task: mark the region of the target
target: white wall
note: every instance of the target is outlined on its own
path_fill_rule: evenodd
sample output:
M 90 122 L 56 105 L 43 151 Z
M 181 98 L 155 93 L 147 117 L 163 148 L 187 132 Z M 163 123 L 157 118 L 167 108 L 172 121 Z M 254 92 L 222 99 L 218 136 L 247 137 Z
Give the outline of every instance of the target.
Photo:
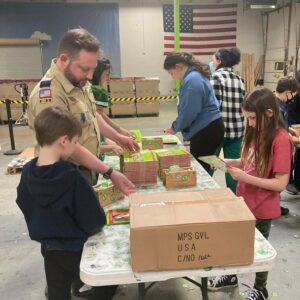
M 171 3 L 174 1 L 165 1 L 130 0 L 119 2 L 120 34 L 121 60 L 121 71 L 123 77 L 140 76 L 156 76 L 161 79 L 160 88 L 161 95 L 173 94 L 175 86 L 174 82 L 163 68 L 163 63 L 164 59 L 163 52 L 163 28 L 162 3 Z M 256 10 L 248 10 L 244 11 L 242 1 L 228 0 L 221 3 L 238 3 L 237 45 L 243 53 L 255 53 L 255 63 L 261 54 L 263 54 L 261 12 Z M 201 1 L 188 1 L 189 4 L 194 3 L 209 3 L 209 1 Z M 210 62 L 211 57 L 201 57 L 202 61 Z M 239 65 L 236 70 L 241 70 Z M 185 2 L 181 0 L 181 5 Z
M 277 82 L 279 78 L 283 76 L 283 72 L 275 71 L 275 61 L 284 61 L 285 55 L 285 39 L 287 42 L 288 27 L 289 8 L 284 8 L 269 14 L 269 23 L 267 37 L 267 50 L 266 54 L 265 75 L 265 85 L 272 90 L 276 89 Z M 300 3 L 294 3 L 292 10 L 292 15 L 290 33 L 290 38 L 288 56 L 288 60 L 293 62 L 292 66 L 288 70 L 288 74 L 293 74 L 295 70 L 296 50 L 296 41 L 297 41 L 300 28 Z M 300 61 L 298 61 L 298 70 L 300 67 Z

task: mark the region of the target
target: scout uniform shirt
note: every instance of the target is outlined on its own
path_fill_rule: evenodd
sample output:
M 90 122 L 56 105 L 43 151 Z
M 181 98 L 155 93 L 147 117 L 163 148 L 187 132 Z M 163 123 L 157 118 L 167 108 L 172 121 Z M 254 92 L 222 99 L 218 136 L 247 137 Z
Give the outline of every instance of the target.
M 88 83 L 82 88 L 75 87 L 64 75 L 55 64 L 55 60 L 53 60 L 50 68 L 42 79 L 33 90 L 30 96 L 28 107 L 28 119 L 29 127 L 33 129 L 34 120 L 38 113 L 44 109 L 51 106 L 59 106 L 69 111 L 77 118 L 81 125 L 82 129 L 82 134 L 79 140 L 79 144 L 83 146 L 95 155 L 99 156 L 99 144 L 100 134 L 96 118 L 96 110 L 95 101 L 89 83 Z

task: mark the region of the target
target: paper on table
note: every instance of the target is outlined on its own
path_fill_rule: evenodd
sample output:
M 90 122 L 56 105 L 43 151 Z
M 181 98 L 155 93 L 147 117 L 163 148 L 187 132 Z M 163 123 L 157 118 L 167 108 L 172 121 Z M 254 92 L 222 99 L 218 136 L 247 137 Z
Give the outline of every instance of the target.
M 225 161 L 224 161 L 220 158 L 215 155 L 210 155 L 208 156 L 202 156 L 198 157 L 198 159 L 210 165 L 211 166 L 221 170 L 224 172 L 228 172 L 227 167 L 228 166 Z

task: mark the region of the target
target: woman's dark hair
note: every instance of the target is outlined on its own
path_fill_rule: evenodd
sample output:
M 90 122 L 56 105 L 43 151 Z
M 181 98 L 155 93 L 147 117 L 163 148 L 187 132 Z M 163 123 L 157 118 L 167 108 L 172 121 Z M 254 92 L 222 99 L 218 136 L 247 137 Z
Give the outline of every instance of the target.
M 98 60 L 97 65 L 97 67 L 95 68 L 92 80 L 92 84 L 95 85 L 99 85 L 99 82 L 103 72 L 111 68 L 110 60 L 106 58 L 101 58 L 103 59 Z
M 256 119 L 256 124 L 255 128 L 251 127 L 247 122 L 245 134 L 242 147 L 241 157 L 243 165 L 249 158 L 249 150 L 252 144 L 254 144 L 254 150 L 255 172 L 256 175 L 262 177 L 267 169 L 268 164 L 271 151 L 271 147 L 277 132 L 279 128 L 285 128 L 279 114 L 279 108 L 275 96 L 272 91 L 264 87 L 256 87 L 247 95 L 243 103 L 243 110 L 247 112 L 251 112 L 255 113 Z M 268 112 L 272 112 L 272 116 L 268 116 Z
M 290 76 L 286 76 L 279 79 L 279 80 L 276 87 L 276 92 L 278 93 L 282 93 L 287 91 L 296 92 L 299 90 L 299 86 L 297 81 L 294 77 Z
M 189 53 L 183 52 L 179 53 L 173 52 L 167 55 L 164 62 L 164 68 L 165 70 L 169 70 L 173 68 L 175 68 L 176 64 L 181 63 L 190 67 L 195 67 L 199 73 L 203 75 L 204 77 L 209 78 L 210 76 L 210 72 L 208 66 L 195 59 L 194 56 Z
M 241 53 L 239 49 L 237 48 L 222 48 L 218 50 L 214 55 L 216 58 L 216 59 L 220 61 L 220 65 L 217 68 L 217 69 L 225 67 L 231 68 L 232 67 L 240 62 Z

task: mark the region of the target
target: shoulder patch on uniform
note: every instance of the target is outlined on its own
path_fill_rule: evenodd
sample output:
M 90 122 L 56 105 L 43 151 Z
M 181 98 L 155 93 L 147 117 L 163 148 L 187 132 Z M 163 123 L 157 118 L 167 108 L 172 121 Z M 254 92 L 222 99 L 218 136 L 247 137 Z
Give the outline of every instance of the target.
M 45 81 L 41 81 L 40 84 L 40 88 L 49 87 L 51 86 L 51 80 L 43 80 Z
M 41 89 L 43 90 L 39 90 L 39 96 L 40 100 L 42 98 L 49 98 L 53 97 L 51 95 L 51 89 Z

